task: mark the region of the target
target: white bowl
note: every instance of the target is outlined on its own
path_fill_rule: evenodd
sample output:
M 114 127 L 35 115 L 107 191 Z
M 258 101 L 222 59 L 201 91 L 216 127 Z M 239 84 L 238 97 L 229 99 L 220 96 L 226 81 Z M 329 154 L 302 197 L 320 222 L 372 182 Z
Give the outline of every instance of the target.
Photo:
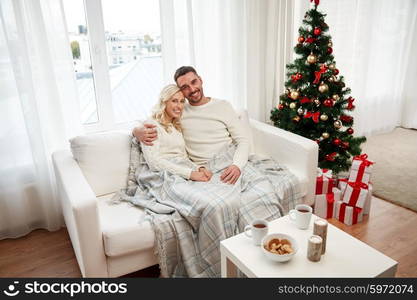
M 284 262 L 289 260 L 297 253 L 298 249 L 298 244 L 295 239 L 290 236 L 286 234 L 280 233 L 272 233 L 267 235 L 262 239 L 261 246 L 262 250 L 266 257 L 274 261 L 280 262 Z M 287 239 L 291 244 L 291 246 L 293 250 L 293 252 L 289 254 L 284 254 L 280 255 L 280 254 L 273 253 L 265 249 L 264 246 L 269 244 L 268 243 L 273 239 L 277 239 L 275 238 L 282 239 Z

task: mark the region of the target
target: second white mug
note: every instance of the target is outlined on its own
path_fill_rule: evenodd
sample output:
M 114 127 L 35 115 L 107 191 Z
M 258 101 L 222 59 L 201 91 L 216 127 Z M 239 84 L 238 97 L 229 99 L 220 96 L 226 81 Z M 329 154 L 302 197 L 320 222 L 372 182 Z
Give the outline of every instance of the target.
M 295 205 L 295 209 L 290 210 L 289 214 L 289 218 L 294 222 L 299 229 L 307 229 L 309 226 L 312 214 L 312 207 L 308 205 L 303 204 Z
M 252 221 L 250 225 L 245 226 L 244 233 L 246 236 L 252 238 L 254 246 L 255 245 L 260 245 L 263 237 L 268 233 L 268 222 L 265 220 L 259 219 L 255 219 L 257 220 Z

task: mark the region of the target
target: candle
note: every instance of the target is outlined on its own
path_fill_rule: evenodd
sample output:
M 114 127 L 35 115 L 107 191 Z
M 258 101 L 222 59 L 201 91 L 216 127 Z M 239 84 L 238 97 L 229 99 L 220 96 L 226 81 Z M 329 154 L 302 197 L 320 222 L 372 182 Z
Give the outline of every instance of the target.
M 313 235 L 309 238 L 308 243 L 307 258 L 311 261 L 316 262 L 320 261 L 321 255 L 322 239 L 320 236 L 316 235 Z
M 326 220 L 322 219 L 316 219 L 314 223 L 314 227 L 313 234 L 321 237 L 323 241 L 322 244 L 322 253 L 320 254 L 324 254 L 326 250 L 327 232 L 328 223 Z

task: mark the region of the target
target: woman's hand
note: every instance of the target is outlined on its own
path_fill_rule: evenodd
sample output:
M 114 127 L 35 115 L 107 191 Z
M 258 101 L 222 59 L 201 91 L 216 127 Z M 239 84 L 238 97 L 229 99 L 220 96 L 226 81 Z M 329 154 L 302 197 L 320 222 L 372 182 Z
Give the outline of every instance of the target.
M 190 179 L 194 181 L 198 181 L 205 182 L 209 181 L 209 179 L 204 172 L 200 171 L 192 171 L 191 174 Z
M 223 172 L 220 178 L 222 182 L 230 184 L 235 184 L 239 177 L 240 177 L 241 173 L 240 168 L 235 165 L 231 165 Z
M 202 172 L 207 176 L 208 180 L 210 180 L 213 174 L 213 173 L 204 167 L 199 167 L 199 171 Z

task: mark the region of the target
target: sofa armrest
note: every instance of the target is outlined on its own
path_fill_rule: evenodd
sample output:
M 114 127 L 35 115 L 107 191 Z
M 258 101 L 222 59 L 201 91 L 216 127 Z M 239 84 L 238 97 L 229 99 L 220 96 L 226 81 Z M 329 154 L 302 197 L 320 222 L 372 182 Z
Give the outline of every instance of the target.
M 303 201 L 311 206 L 314 202 L 316 176 L 318 160 L 318 146 L 315 142 L 303 137 L 276 127 L 251 119 L 250 122 L 252 133 L 255 153 L 268 156 L 280 163 L 284 165 L 301 180 L 307 182 L 307 191 Z
M 98 212 L 97 199 L 77 163 L 73 158 L 69 150 L 61 150 L 53 153 L 52 158 L 56 177 L 57 187 L 63 210 L 64 217 L 81 272 L 84 277 L 108 277 L 107 262 L 103 246 L 103 241 Z

